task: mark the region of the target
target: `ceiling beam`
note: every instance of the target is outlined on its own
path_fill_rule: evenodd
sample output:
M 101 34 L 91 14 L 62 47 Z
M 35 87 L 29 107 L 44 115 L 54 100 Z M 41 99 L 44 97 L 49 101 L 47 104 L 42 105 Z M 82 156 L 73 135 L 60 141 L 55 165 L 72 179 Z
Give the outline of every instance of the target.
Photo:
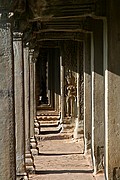
M 37 34 L 45 32 L 54 32 L 52 31 L 57 32 L 84 32 L 89 33 L 91 31 L 92 27 L 92 26 L 94 19 L 93 19 L 89 17 L 87 17 L 87 18 L 79 20 L 75 22 L 72 20 L 68 22 L 64 21 L 55 22 L 53 21 L 54 22 L 49 21 L 51 22 L 46 22 L 39 25 L 38 29 L 35 32 L 34 30 L 34 34 Z
M 32 22 L 44 22 L 53 21 L 57 20 L 55 21 L 63 20 L 74 19 L 72 20 L 79 19 L 80 19 L 88 17 L 91 17 L 95 14 L 93 13 L 85 13 L 87 14 L 77 15 L 72 16 L 74 15 L 65 16 L 61 16 L 55 17 L 53 15 L 45 16 L 46 15 L 42 16 L 38 16 L 37 18 L 30 19 L 27 21 Z
M 73 33 L 80 33 L 81 32 L 86 33 L 90 33 L 90 30 L 85 30 L 81 28 L 82 29 L 46 29 L 38 31 L 34 31 L 34 34 L 38 34 L 45 33 L 49 32 L 47 33 L 52 32 L 56 32 L 63 33 L 61 32 L 65 33 L 63 32 L 70 33 L 68 32 Z
M 86 35 L 85 33 L 81 32 L 82 33 L 78 33 L 68 32 L 70 33 L 66 32 L 47 32 L 49 33 L 45 33 L 37 34 L 37 39 L 36 37 L 37 41 L 46 41 L 55 40 L 53 41 L 57 40 L 61 40 L 59 41 L 64 40 L 70 40 L 79 41 L 83 41 L 85 39 Z

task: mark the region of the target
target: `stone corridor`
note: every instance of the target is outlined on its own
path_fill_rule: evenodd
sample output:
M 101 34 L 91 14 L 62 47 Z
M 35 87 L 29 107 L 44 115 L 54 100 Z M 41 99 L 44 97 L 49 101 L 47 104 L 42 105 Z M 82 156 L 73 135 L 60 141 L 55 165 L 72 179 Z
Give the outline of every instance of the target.
M 88 180 L 120 180 L 120 80 L 120 0 L 0 0 L 0 180 L 36 180 L 34 179 L 55 180 L 59 179 Z
M 59 130 L 59 124 L 57 127 L 56 125 L 59 120 L 57 118 L 57 114 L 53 116 L 53 112 L 52 112 L 52 116 L 50 121 L 50 115 L 45 117 L 45 114 L 51 114 L 50 110 L 46 112 L 42 111 L 43 116 L 37 116 L 41 125 L 41 129 L 40 134 L 42 135 L 36 135 L 37 141 L 38 142 L 39 154 L 35 156 L 34 157 L 35 170 L 35 174 L 30 174 L 29 177 L 30 180 L 104 180 L 104 176 L 102 172 L 100 172 L 96 175 L 94 177 L 93 172 L 93 168 L 91 160 L 91 156 L 90 151 L 85 156 L 84 153 L 84 145 L 83 139 L 82 135 L 80 139 L 76 139 L 72 138 L 72 133 L 70 133 L 70 129 L 63 129 L 60 133 Z

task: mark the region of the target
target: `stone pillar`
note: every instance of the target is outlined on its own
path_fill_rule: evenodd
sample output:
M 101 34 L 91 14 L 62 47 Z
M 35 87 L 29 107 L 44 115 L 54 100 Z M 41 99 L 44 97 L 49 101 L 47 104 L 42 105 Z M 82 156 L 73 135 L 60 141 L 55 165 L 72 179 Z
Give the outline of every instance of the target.
M 14 76 L 13 71 L 13 58 L 12 39 L 11 28 L 11 24 L 8 23 L 0 19 L 0 178 L 1 180 L 5 180 L 16 179 L 16 171 L 15 152 L 15 123 L 14 104 L 14 87 L 13 80 Z
M 108 22 L 104 21 L 104 58 L 105 82 L 105 170 L 106 180 L 119 180 L 120 178 L 120 22 L 118 17 L 120 16 L 120 8 L 119 10 L 120 5 L 120 1 L 114 1 L 110 0 L 107 5 L 108 9 Z
M 34 98 L 33 96 L 34 100 L 34 121 L 36 118 L 36 113 L 37 115 L 36 108 L 36 63 L 34 61 L 33 66 L 33 80 L 34 78 L 33 83 L 33 88 L 34 94 L 33 92 Z
M 22 36 L 23 34 L 19 32 L 14 32 L 13 35 L 13 40 L 14 58 L 14 85 L 15 103 L 15 121 L 16 127 L 15 125 L 16 137 L 16 169 L 17 179 L 21 179 L 22 177 L 27 179 L 27 176 L 25 172 L 26 171 L 25 168 L 25 124 L 24 107 L 24 95 L 23 86 L 24 88 L 23 73 L 24 70 L 23 65 L 23 51 Z
M 84 46 L 84 66 L 83 64 L 84 71 L 83 69 L 84 73 L 84 153 L 86 154 L 88 149 L 90 149 L 91 145 L 91 58 L 90 58 L 91 56 L 90 47 L 91 49 L 90 44 L 91 46 L 90 42 L 91 38 L 90 39 L 90 34 L 86 34 L 86 36 Z
M 34 68 L 33 57 L 34 59 L 33 55 L 34 51 L 32 48 L 29 52 L 29 56 L 30 70 L 30 139 L 31 151 L 33 155 L 39 154 L 38 153 L 38 149 L 36 145 L 37 145 L 36 138 L 35 140 L 34 125 Z
M 25 142 L 26 140 L 25 145 L 25 150 L 27 154 L 27 151 L 30 151 L 30 130 L 29 115 L 29 47 L 25 47 L 24 50 L 24 95 L 25 111 Z
M 48 69 L 48 74 L 49 78 L 48 76 L 48 81 L 50 92 L 49 90 L 48 95 L 50 95 L 50 107 L 53 108 L 54 108 L 54 104 L 55 106 L 54 102 L 55 98 L 54 100 L 54 82 L 55 78 L 52 77 L 55 77 L 54 72 L 53 68 L 54 70 L 54 60 L 55 56 L 53 55 L 55 55 L 53 49 L 50 49 L 49 52 L 49 58 L 48 65 L 49 71 Z
M 54 61 L 55 65 L 55 69 L 54 67 L 55 71 L 55 109 L 58 113 L 60 110 L 59 103 L 60 105 L 59 101 L 60 91 L 60 68 L 59 53 L 59 49 L 55 49 L 55 53 L 54 51 L 55 55 L 55 60 Z
M 84 53 L 80 51 L 84 49 L 82 47 L 80 50 L 80 45 L 78 42 L 77 47 L 77 118 L 75 118 L 75 125 L 74 134 L 74 138 L 77 139 L 78 137 L 78 133 L 80 118 L 80 62 L 83 58 L 82 59 L 80 58 L 83 54 Z
M 33 54 L 34 50 L 32 48 L 29 52 L 29 56 L 30 70 L 30 138 L 33 138 L 34 136 L 34 68 L 32 60 L 33 58 Z
M 36 64 L 37 58 L 34 58 L 33 69 L 33 92 L 34 90 L 33 94 L 34 98 L 33 96 L 34 100 L 34 130 L 35 134 L 39 135 L 40 133 L 40 124 L 36 118 L 37 114 L 36 100 Z
M 79 122 L 80 120 L 80 63 L 83 59 L 83 56 L 82 58 L 83 55 L 83 51 L 82 53 L 83 49 L 82 47 L 80 50 L 80 46 L 78 42 L 77 49 L 77 117 Z
M 24 50 L 24 102 L 25 106 L 24 104 L 25 120 L 25 160 L 26 168 L 27 172 L 34 172 L 35 169 L 34 162 L 30 149 L 30 112 L 29 105 L 30 101 L 29 86 L 29 70 L 30 72 L 29 67 L 29 47 L 25 47 Z
M 104 148 L 104 85 L 103 66 L 103 24 L 102 20 L 94 20 L 93 25 L 94 29 L 93 30 L 92 44 L 93 43 L 91 46 L 93 49 L 93 56 L 91 60 L 92 76 L 92 155 L 93 161 L 94 171 L 95 175 L 98 171 L 103 170 L 103 166 Z
M 65 109 L 64 111 L 64 99 L 65 101 L 64 96 L 64 71 L 63 58 L 61 54 L 60 57 L 60 82 L 61 86 L 60 84 L 61 88 L 61 116 L 60 123 L 63 123 L 64 113 Z

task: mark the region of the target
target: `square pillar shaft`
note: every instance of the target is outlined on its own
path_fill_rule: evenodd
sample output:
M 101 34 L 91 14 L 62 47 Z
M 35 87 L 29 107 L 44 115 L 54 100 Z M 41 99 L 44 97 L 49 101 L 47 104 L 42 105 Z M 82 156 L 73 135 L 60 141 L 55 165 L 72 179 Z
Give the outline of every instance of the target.
M 59 54 L 59 49 L 56 48 L 55 51 L 55 59 L 54 64 L 55 62 L 55 69 L 54 67 L 55 71 L 55 110 L 59 112 L 60 110 L 59 103 L 60 105 L 59 101 L 60 95 L 60 65 L 59 56 L 60 52 Z
M 29 47 L 24 47 L 24 104 L 25 120 L 25 159 L 26 171 L 30 173 L 34 173 L 35 168 L 34 164 L 34 160 L 31 152 L 30 145 L 30 73 L 29 56 Z
M 83 42 L 79 43 L 77 45 L 78 48 L 77 49 L 77 113 L 78 123 L 80 120 L 80 102 L 81 98 L 80 93 L 80 85 L 81 87 L 80 80 L 80 65 L 82 64 L 83 60 Z
M 34 51 L 32 48 L 29 52 L 29 61 L 30 65 L 29 63 L 30 67 L 30 141 L 31 151 L 32 155 L 34 155 L 38 154 L 38 150 L 37 143 L 35 136 L 34 124 L 34 120 L 36 119 L 34 119 L 36 115 L 34 114 L 36 114 L 35 107 L 35 81 L 34 83 L 35 79 L 35 62 L 36 60 L 33 53 L 34 53 Z
M 93 33 L 93 40 L 92 38 L 93 43 L 94 53 L 91 61 L 92 75 L 92 153 L 94 169 L 94 173 L 96 174 L 99 170 L 103 169 L 103 165 L 104 149 L 104 84 L 103 65 L 103 24 L 102 20 L 95 20 L 94 23 L 93 28 L 94 26 Z
M 34 90 L 33 95 L 34 95 L 33 99 L 34 97 L 34 103 L 33 101 L 34 105 L 34 121 L 36 118 L 37 113 L 36 104 L 36 63 L 34 61 L 33 66 L 33 92 Z
M 11 28 L 11 24 L 10 24 L 6 22 L 2 22 L 2 20 L 0 20 L 0 179 L 2 180 L 6 180 L 15 179 L 16 177 L 16 171 L 15 152 L 15 121 L 14 102 L 14 85 L 13 81 L 14 77 L 13 70 L 13 58 L 12 39 Z
M 14 32 L 13 35 L 13 40 L 14 58 L 14 85 L 15 103 L 15 121 L 16 127 L 15 125 L 16 137 L 16 172 L 18 176 L 20 176 L 25 173 L 25 126 L 24 101 L 24 74 L 23 57 L 23 47 L 22 36 L 23 34 L 19 32 Z
M 30 113 L 29 109 L 30 111 L 29 106 L 30 97 L 29 90 L 29 70 L 30 72 L 29 67 L 29 47 L 25 47 L 24 50 L 24 97 L 25 111 L 24 109 L 25 115 L 25 149 L 26 153 L 30 151 Z
M 29 61 L 30 65 L 29 63 L 30 69 L 30 138 L 33 137 L 34 137 L 34 65 L 32 61 L 33 59 L 33 54 L 34 50 L 32 48 L 29 52 Z
M 105 65 L 105 116 L 105 170 L 106 180 L 115 180 L 120 179 L 120 23 L 119 19 L 120 13 L 120 1 L 114 1 L 110 0 L 107 5 L 108 9 L 108 19 L 107 23 L 104 24 L 104 38 L 106 42 L 104 49 L 105 52 L 106 50 Z
M 77 92 L 77 97 L 75 97 L 76 101 L 77 101 L 76 106 L 76 110 L 75 117 L 76 115 L 75 121 L 74 136 L 75 139 L 80 138 L 79 129 L 80 123 L 82 122 L 79 122 L 83 119 L 81 118 L 82 116 L 81 109 L 83 108 L 81 104 L 82 100 L 83 100 L 82 97 L 83 99 L 82 94 L 83 94 L 82 89 L 82 84 L 81 80 L 83 75 L 82 72 L 83 74 L 82 70 L 83 66 L 82 68 L 83 64 L 83 42 L 78 42 L 77 45 L 77 70 L 76 74 L 77 82 L 76 86 Z
M 61 123 L 63 122 L 64 114 L 64 110 L 65 112 L 64 107 L 64 71 L 63 58 L 61 54 L 60 59 L 60 79 L 61 93 Z
M 84 71 L 83 69 L 84 73 L 84 153 L 87 153 L 87 151 L 91 146 L 91 129 L 92 125 L 90 124 L 92 124 L 91 119 L 91 58 L 90 58 L 91 56 L 90 47 L 91 49 L 90 44 L 91 46 L 90 42 L 91 38 L 90 39 L 90 34 L 89 34 L 85 36 L 87 37 L 86 38 L 84 44 L 84 66 L 83 64 Z

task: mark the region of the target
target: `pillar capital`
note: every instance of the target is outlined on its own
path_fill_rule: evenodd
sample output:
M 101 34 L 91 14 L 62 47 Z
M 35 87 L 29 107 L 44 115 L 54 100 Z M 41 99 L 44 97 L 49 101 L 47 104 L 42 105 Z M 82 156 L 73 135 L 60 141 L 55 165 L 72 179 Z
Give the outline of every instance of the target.
M 11 27 L 11 23 L 10 23 L 8 18 L 6 17 L 7 18 L 3 18 L 1 12 L 0 15 L 0 28 L 6 29 L 6 30 L 10 28 Z
M 29 42 L 23 42 L 23 47 L 25 48 L 29 48 Z
M 21 42 L 23 35 L 23 33 L 21 32 L 13 32 L 13 41 L 17 41 L 20 40 Z
M 35 49 L 33 55 L 33 60 L 32 58 L 33 63 L 36 63 L 37 62 L 37 58 L 39 54 L 39 49 Z
M 32 61 L 34 63 L 36 63 L 37 62 L 37 58 L 33 56 Z
M 38 54 L 34 49 L 30 49 L 29 52 L 29 54 L 31 58 L 30 59 L 30 63 L 36 63 L 37 62 L 37 58 Z
M 34 51 L 34 49 L 29 49 L 29 54 L 32 55 L 33 55 Z
M 10 17 L 14 15 L 14 13 L 12 12 L 7 11 L 9 10 L 3 9 L 1 10 L 0 8 L 0 23 L 4 23 L 2 24 L 9 22 Z
M 29 61 L 31 65 L 33 62 L 32 60 L 33 58 L 34 49 L 29 49 Z

